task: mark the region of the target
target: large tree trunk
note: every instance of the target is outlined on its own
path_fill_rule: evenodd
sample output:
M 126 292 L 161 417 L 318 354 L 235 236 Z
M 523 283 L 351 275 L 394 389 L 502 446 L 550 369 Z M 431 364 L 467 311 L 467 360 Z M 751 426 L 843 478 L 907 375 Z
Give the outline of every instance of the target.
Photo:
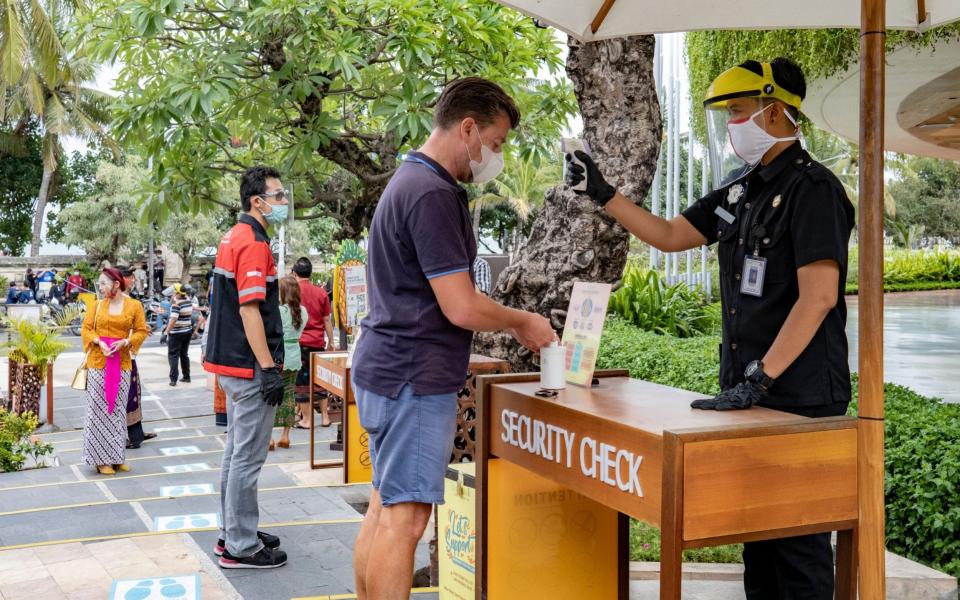
M 49 168 L 45 164 L 42 179 L 37 201 L 36 210 L 33 223 L 30 253 L 31 258 L 39 255 L 40 240 L 44 218 L 45 208 L 48 198 L 51 182 L 55 171 Z
M 190 281 L 190 271 L 192 264 L 191 250 L 180 253 L 180 257 L 183 265 L 180 280 L 181 284 L 188 284 Z
M 653 74 L 654 36 L 637 36 L 582 44 L 570 38 L 567 73 L 574 85 L 584 123 L 584 133 L 595 159 L 608 180 L 629 198 L 640 203 L 645 197 L 654 175 L 661 136 L 661 120 Z M 493 294 L 494 299 L 510 307 L 536 312 L 548 317 L 559 332 L 563 327 L 574 281 L 615 282 L 621 277 L 629 249 L 629 234 L 615 221 L 593 205 L 589 198 L 577 194 L 564 185 L 546 192 L 544 206 L 532 226 L 530 236 L 512 264 L 501 274 Z M 534 370 L 538 368 L 532 354 L 503 333 L 477 334 L 474 345 L 477 352 L 509 361 L 515 370 Z

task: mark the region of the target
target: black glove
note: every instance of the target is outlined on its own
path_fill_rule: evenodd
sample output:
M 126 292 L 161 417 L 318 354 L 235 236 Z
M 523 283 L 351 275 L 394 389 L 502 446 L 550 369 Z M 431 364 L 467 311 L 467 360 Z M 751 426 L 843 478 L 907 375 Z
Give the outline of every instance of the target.
M 261 378 L 260 390 L 263 397 L 263 401 L 272 406 L 278 406 L 282 400 L 284 391 L 284 387 L 281 375 L 281 370 L 279 366 L 275 366 L 270 368 L 262 369 Z
M 691 408 L 709 410 L 732 410 L 747 409 L 759 403 L 768 399 L 768 393 L 766 389 L 754 382 L 746 381 L 736 385 L 734 388 L 723 391 L 713 399 L 698 399 L 691 403 Z
M 605 181 L 596 164 L 590 156 L 583 151 L 577 150 L 574 155 L 582 162 L 584 166 L 575 163 L 570 155 L 566 154 L 567 170 L 566 184 L 572 187 L 580 183 L 586 178 L 587 182 L 586 190 L 578 193 L 586 193 L 599 207 L 603 207 L 616 194 L 616 189 Z

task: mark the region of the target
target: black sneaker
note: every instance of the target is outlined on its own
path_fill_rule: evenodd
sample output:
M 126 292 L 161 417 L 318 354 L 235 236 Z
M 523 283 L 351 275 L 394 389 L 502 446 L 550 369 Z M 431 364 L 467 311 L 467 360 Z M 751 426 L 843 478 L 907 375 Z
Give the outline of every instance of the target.
M 184 383 L 190 383 L 191 381 L 192 380 L 188 377 L 185 377 L 180 379 L 180 381 Z
M 279 567 L 284 565 L 287 560 L 287 556 L 285 552 L 281 550 L 277 550 L 264 547 L 258 552 L 251 556 L 243 558 L 233 557 L 225 550 L 223 554 L 219 559 L 219 563 L 220 567 L 230 569 L 270 569 Z
M 177 385 L 177 381 L 174 380 L 169 382 L 169 386 L 174 387 Z
M 263 532 L 258 531 L 257 536 L 260 540 L 267 548 L 274 549 L 279 548 L 280 544 L 280 538 L 276 536 Z M 218 539 L 213 553 L 218 557 L 223 555 L 225 551 L 225 541 L 222 539 Z

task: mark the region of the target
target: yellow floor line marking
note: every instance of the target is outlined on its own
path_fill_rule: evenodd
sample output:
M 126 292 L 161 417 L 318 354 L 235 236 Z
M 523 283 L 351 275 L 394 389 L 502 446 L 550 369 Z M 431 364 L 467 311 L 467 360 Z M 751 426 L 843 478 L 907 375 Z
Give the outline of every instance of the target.
M 211 454 L 223 454 L 224 448 L 217 449 L 186 454 L 166 455 L 154 455 L 130 458 L 126 459 L 128 463 L 153 459 L 177 458 L 190 457 Z M 309 445 L 309 441 L 305 442 L 294 443 L 290 444 L 290 448 Z M 69 466 L 85 466 L 85 463 L 79 462 L 81 463 L 74 463 Z M 326 440 L 322 443 L 328 443 L 336 440 Z
M 116 539 L 199 532 L 218 531 L 219 527 L 205 527 L 203 528 L 188 528 L 169 531 L 146 531 L 59 540 L 53 540 L 6 546 L 0 546 L 0 552 L 10 550 L 74 543 L 79 543 L 111 540 Z M 257 526 L 264 529 L 273 528 L 318 525 L 348 524 L 359 523 L 363 521 L 362 517 L 353 518 L 318 520 L 261 524 Z
M 313 596 L 307 597 L 301 597 L 290 599 L 293 600 L 352 600 L 358 597 L 354 594 L 336 594 L 334 595 Z M 416 594 L 422 594 L 435 593 L 439 592 L 439 587 L 428 587 L 426 588 L 414 588 L 410 590 L 411 595 Z
M 104 479 L 79 481 L 60 481 L 44 483 L 5 487 L 0 487 L 0 493 L 15 490 L 68 485 L 83 484 L 90 484 L 96 481 L 103 481 L 108 482 L 139 478 L 176 475 L 187 474 L 185 473 L 171 473 L 163 471 L 159 472 L 133 475 L 115 476 L 100 476 Z M 282 466 L 303 464 L 307 461 L 301 460 L 296 461 L 277 463 L 265 463 L 264 467 Z M 325 465 L 340 465 L 343 461 L 339 459 L 331 459 L 329 460 L 320 461 L 316 464 Z M 221 470 L 221 467 L 214 467 L 205 471 L 194 471 L 186 473 L 207 473 Z
M 167 421 L 179 421 L 191 419 L 206 418 L 214 416 L 211 412 L 210 414 L 198 415 L 173 419 L 169 419 L 165 418 L 161 419 L 146 419 L 141 422 L 145 423 L 155 423 Z M 76 429 L 72 429 L 55 432 L 40 434 L 40 437 L 45 440 L 47 437 L 69 434 L 75 434 L 82 431 L 81 427 Z
M 211 434 L 204 434 L 189 436 L 155 438 L 158 440 L 150 444 L 155 447 L 160 442 L 168 442 L 201 438 L 216 438 L 222 445 L 225 432 Z M 82 444 L 79 446 L 66 448 L 56 447 L 55 450 L 58 454 L 62 453 L 78 451 L 82 451 Z M 337 439 L 329 439 L 327 440 L 316 440 L 315 444 L 332 443 Z M 129 460 L 141 460 L 144 458 L 151 458 L 155 457 L 168 458 L 163 455 L 154 455 L 156 456 L 134 458 Z M 303 442 L 292 443 L 290 447 L 310 444 L 309 441 Z M 80 465 L 85 463 L 74 463 Z
M 41 512 L 117 504 L 146 502 L 162 500 L 174 500 L 182 498 L 188 498 L 210 496 L 219 496 L 220 492 L 216 491 L 212 493 L 194 494 L 183 496 L 159 496 L 99 501 L 92 501 L 61 505 L 39 507 L 0 512 L 0 517 Z M 283 490 L 349 487 L 369 484 L 363 483 L 338 483 L 336 484 L 313 484 L 282 486 L 263 488 L 259 488 L 259 492 L 285 491 Z

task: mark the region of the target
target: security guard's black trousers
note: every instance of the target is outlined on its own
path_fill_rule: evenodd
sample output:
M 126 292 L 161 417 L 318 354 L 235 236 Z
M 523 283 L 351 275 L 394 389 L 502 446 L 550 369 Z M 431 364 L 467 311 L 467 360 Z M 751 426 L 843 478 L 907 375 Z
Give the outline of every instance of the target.
M 831 543 L 831 534 L 825 533 L 757 542 L 744 543 L 743 559 L 744 565 L 744 587 L 747 600 L 834 600 L 834 559 Z M 779 410 L 810 417 L 840 416 L 846 413 L 847 403 L 835 403 L 817 407 L 791 408 L 775 407 Z

